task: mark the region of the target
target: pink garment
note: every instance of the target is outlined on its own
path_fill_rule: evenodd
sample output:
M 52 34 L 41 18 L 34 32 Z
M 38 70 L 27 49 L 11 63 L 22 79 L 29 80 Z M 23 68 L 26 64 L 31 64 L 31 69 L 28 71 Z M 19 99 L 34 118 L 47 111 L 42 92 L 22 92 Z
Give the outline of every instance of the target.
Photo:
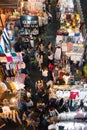
M 13 60 L 11 56 L 6 56 L 8 62 L 13 62 Z
M 24 73 L 18 74 L 20 73 L 16 74 L 15 79 L 16 82 L 24 83 L 26 76 Z

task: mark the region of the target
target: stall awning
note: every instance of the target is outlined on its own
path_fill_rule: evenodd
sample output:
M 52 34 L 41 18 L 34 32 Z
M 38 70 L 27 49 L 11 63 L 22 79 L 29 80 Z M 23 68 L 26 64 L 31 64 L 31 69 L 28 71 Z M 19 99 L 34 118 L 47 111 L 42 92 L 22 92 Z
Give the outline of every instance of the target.
M 17 8 L 19 3 L 19 0 L 3 0 L 5 1 L 1 0 L 0 1 L 0 8 Z

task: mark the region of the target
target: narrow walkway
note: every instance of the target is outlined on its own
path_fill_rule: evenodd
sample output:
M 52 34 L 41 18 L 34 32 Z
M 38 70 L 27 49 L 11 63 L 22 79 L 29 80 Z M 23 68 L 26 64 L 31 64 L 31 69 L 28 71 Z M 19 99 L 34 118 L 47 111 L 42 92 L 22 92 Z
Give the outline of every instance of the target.
M 57 30 L 59 27 L 59 21 L 58 21 L 54 19 L 51 23 L 48 24 L 47 30 L 43 35 L 42 33 L 42 37 L 45 41 L 47 44 L 50 40 L 53 44 L 55 44 L 56 34 Z
M 53 13 L 57 13 L 53 10 L 52 9 L 52 14 L 53 18 L 51 22 L 52 23 L 49 23 L 47 27 L 47 31 L 45 33 L 41 34 L 42 39 L 44 40 L 46 44 L 50 41 L 51 43 L 52 41 L 53 46 L 55 46 L 56 38 L 56 33 L 59 28 L 60 23 L 57 19 L 56 21 L 55 15 L 57 15 Z M 30 74 L 32 75 L 30 75 L 33 82 L 34 82 L 41 78 L 41 75 L 39 70 L 37 70 L 39 69 L 31 70 Z

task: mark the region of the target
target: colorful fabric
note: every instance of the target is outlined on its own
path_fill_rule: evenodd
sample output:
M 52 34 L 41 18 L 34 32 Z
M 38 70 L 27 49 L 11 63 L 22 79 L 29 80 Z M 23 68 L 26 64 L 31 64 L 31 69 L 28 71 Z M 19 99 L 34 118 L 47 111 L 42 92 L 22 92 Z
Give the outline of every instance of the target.
M 75 98 L 79 97 L 79 92 L 77 92 L 71 91 L 70 94 L 70 99 L 77 99 Z
M 2 46 L 0 44 L 0 53 L 4 53 Z
M 5 50 L 5 52 L 9 52 L 11 48 L 10 47 L 10 40 L 6 29 L 5 27 L 2 33 L 2 37 L 4 42 Z
M 12 57 L 14 57 L 18 55 L 14 52 L 15 53 L 11 53 Z
M 12 57 L 10 53 L 6 53 L 5 52 L 6 56 L 8 62 L 13 62 L 13 61 Z
M 24 83 L 26 77 L 27 76 L 23 73 L 19 74 L 16 74 L 15 79 L 15 81 L 22 83 Z

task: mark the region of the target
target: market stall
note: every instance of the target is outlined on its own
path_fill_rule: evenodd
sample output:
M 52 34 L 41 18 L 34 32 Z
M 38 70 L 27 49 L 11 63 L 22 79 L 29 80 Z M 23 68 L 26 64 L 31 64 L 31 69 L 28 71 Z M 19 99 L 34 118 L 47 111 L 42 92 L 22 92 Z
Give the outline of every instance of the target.
M 9 1 L 3 0 L 5 1 L 1 0 L 0 1 L 0 13 L 1 11 L 0 18 L 0 29 L 3 29 L 6 23 L 6 21 L 11 13 L 14 9 L 18 8 L 19 4 L 19 0 L 7 0 Z
M 63 9 L 61 9 L 60 23 L 60 28 L 57 32 L 56 37 L 56 45 L 57 45 L 61 46 L 63 53 L 67 56 L 71 58 L 71 60 L 75 62 L 76 63 L 77 61 L 81 61 L 83 56 L 84 50 L 84 40 L 83 35 L 80 29 L 80 25 L 81 21 L 80 15 L 76 12 L 74 10 L 74 4 L 72 0 L 70 1 L 62 1 L 61 5 L 60 3 L 60 8 L 62 8 L 63 5 Z M 69 10 L 72 9 L 73 9 L 73 11 Z M 66 11 L 67 10 L 69 11 Z
M 41 11 L 43 8 L 43 0 L 28 0 L 28 2 L 24 1 L 26 2 L 23 2 L 23 8 L 26 10 L 28 10 L 33 13 L 36 12 Z
M 33 1 L 33 0 L 32 1 L 30 0 L 27 2 L 23 2 L 22 13 L 23 14 L 27 15 L 25 14 L 27 14 L 31 16 L 37 16 L 39 21 L 39 27 L 41 27 L 48 24 L 48 15 L 46 11 L 46 7 L 44 6 L 46 6 L 45 1 L 41 0 L 37 0 Z
M 67 130 L 71 130 L 78 129 L 76 130 L 82 129 L 86 129 L 87 128 L 86 123 L 85 121 L 85 123 L 77 122 L 59 122 L 61 123 L 57 123 L 56 126 L 56 130 L 65 130 L 63 129 Z
M 82 100 L 86 98 L 86 93 L 85 93 L 87 90 L 87 84 L 86 86 L 85 81 L 83 84 L 75 85 L 70 86 L 72 85 L 54 85 L 53 87 L 53 91 L 56 95 L 58 98 L 67 98 L 74 99 L 75 97 L 76 101 L 78 99 Z

